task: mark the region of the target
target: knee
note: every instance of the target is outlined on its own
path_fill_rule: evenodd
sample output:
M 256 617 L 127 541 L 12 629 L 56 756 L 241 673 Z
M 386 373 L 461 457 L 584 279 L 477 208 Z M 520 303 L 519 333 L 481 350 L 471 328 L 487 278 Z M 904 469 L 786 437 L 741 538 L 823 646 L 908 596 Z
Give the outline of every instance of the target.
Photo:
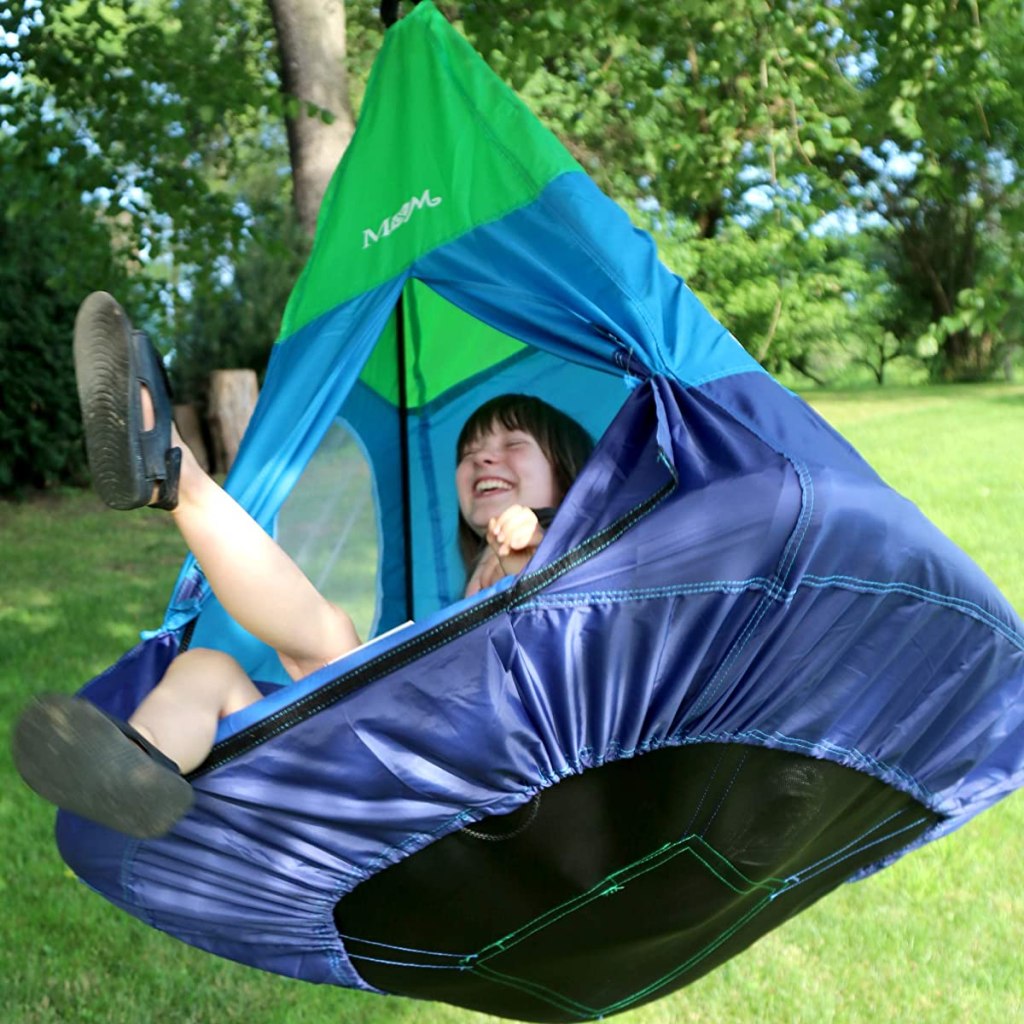
M 209 648 L 191 648 L 175 657 L 168 672 L 182 672 L 207 674 L 219 677 L 228 677 L 240 674 L 245 677 L 245 672 L 240 663 L 232 656 L 223 651 Z
M 226 652 L 208 648 L 193 648 L 176 656 L 159 687 L 174 692 L 182 699 L 189 699 L 197 706 L 212 707 L 222 716 L 256 701 L 261 695 L 239 662 Z
M 169 667 L 160 685 L 162 689 L 169 689 L 192 697 L 203 702 L 224 700 L 224 695 L 240 687 L 252 685 L 242 666 L 234 657 L 220 650 L 205 648 L 192 648 L 176 656 Z

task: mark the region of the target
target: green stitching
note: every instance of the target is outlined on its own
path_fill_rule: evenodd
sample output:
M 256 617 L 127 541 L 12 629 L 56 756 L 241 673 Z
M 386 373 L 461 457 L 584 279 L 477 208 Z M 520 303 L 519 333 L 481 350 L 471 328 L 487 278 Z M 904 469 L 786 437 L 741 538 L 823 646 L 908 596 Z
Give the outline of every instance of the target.
M 715 940 L 703 949 L 693 955 L 690 959 L 640 990 L 614 1004 L 610 1004 L 597 1011 L 597 1016 L 604 1016 L 627 1008 L 676 978 L 708 956 L 750 920 L 762 911 L 773 900 L 770 894 L 757 903 L 751 910 L 727 929 Z
M 700 836 L 692 834 L 679 840 L 666 844 L 629 865 L 612 873 L 583 893 L 547 911 L 461 961 L 460 965 L 483 978 L 518 989 L 562 1010 L 573 1013 L 583 1019 L 592 1019 L 625 1009 L 684 973 L 712 953 L 769 904 L 776 894 L 785 887 L 785 880 L 773 876 L 759 882 L 750 879 Z M 622 892 L 629 883 L 659 868 L 683 853 L 692 855 L 713 876 L 737 895 L 746 895 L 761 889 L 765 894 L 747 913 L 686 961 L 634 993 L 600 1009 L 588 1006 L 537 982 L 503 973 L 488 965 L 490 961 L 534 935 L 601 898 Z
M 538 983 L 504 974 L 485 964 L 476 965 L 470 968 L 471 973 L 528 993 L 556 1007 L 574 1012 L 582 1019 L 599 1019 L 626 1009 L 635 1004 L 689 970 L 712 953 L 767 906 L 772 900 L 771 894 L 761 900 L 741 918 L 688 960 L 637 991 L 615 1002 L 599 1008 L 589 1007 Z
M 473 969 L 472 973 L 491 981 L 525 992 L 559 1009 L 573 1013 L 582 1020 L 589 1020 L 601 1016 L 601 1011 L 577 1002 L 541 984 L 501 973 L 489 967 L 481 966 Z
M 612 895 L 623 890 L 627 884 L 659 867 L 683 853 L 688 853 L 694 857 L 725 886 L 740 896 L 758 888 L 772 893 L 783 885 L 783 880 L 773 877 L 761 882 L 754 882 L 739 871 L 724 857 L 697 835 L 691 835 L 672 843 L 668 843 L 637 861 L 611 874 L 585 892 L 544 913 L 512 932 L 495 941 L 464 961 L 468 964 L 479 964 L 513 947 L 538 931 L 573 913 L 599 898 Z M 718 868 L 692 847 L 695 843 L 718 861 Z M 726 870 L 741 881 L 735 883 L 725 876 Z

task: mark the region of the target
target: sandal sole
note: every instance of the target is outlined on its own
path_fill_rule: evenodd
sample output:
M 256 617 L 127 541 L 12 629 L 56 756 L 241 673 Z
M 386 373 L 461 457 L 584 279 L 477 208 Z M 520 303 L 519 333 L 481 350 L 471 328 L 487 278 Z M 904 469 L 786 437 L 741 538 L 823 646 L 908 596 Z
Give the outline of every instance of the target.
M 55 805 L 135 838 L 156 838 L 167 834 L 194 804 L 194 792 L 182 776 L 162 766 L 125 735 L 114 721 L 85 699 L 56 694 L 38 697 L 17 720 L 12 739 L 12 752 L 17 770 L 30 788 Z
M 127 510 L 147 504 L 151 497 L 149 485 L 139 479 L 140 453 L 133 441 L 141 428 L 141 423 L 134 423 L 132 386 L 138 386 L 133 372 L 131 350 L 131 326 L 121 306 L 108 293 L 98 292 L 87 296 L 76 316 L 73 348 L 76 378 L 86 442 L 87 455 L 95 489 L 104 502 L 114 509 Z

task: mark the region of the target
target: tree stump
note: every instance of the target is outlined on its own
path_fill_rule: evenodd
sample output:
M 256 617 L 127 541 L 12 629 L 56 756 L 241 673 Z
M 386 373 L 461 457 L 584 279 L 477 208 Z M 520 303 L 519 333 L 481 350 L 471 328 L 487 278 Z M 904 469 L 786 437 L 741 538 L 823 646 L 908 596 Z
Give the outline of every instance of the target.
M 229 471 L 237 454 L 241 440 L 252 414 L 258 395 L 257 374 L 252 370 L 218 370 L 211 372 L 209 386 L 209 424 L 214 453 L 216 471 L 224 473 Z

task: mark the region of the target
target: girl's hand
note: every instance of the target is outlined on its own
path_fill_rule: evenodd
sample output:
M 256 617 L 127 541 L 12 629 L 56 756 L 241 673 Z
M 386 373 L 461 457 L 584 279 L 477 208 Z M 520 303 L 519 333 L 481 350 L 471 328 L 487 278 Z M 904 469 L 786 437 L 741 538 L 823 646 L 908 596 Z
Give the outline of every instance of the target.
M 544 535 L 535 513 L 529 507 L 514 505 L 490 521 L 487 536 L 487 544 L 496 557 L 502 571 L 500 575 L 514 575 L 522 571 L 530 560 Z
M 515 505 L 490 521 L 486 539 L 487 543 L 470 577 L 464 595 L 468 597 L 492 585 L 505 576 L 518 573 L 526 566 L 544 535 L 534 512 L 523 506 Z
M 495 552 L 500 560 L 512 554 L 535 550 L 544 535 L 534 510 L 521 505 L 512 505 L 498 516 L 490 520 L 487 535 L 487 543 Z

